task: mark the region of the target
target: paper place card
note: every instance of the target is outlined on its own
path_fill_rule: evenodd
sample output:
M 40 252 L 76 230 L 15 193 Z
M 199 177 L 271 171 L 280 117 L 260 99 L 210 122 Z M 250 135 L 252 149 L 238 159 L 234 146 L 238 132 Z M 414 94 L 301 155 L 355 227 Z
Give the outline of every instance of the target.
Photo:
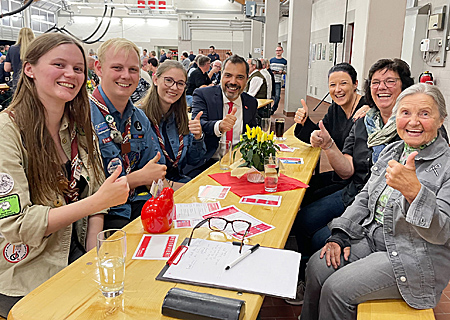
M 287 157 L 283 157 L 278 159 L 285 164 L 304 164 L 303 158 L 295 158 Z
M 280 146 L 280 151 L 283 152 L 294 152 L 296 148 L 292 148 L 288 146 L 285 144 L 278 144 L 279 148 Z
M 231 187 L 218 186 L 214 186 L 209 185 L 205 186 L 201 186 L 199 189 L 198 197 L 200 198 L 217 199 L 225 199 Z
M 132 259 L 153 260 L 168 260 L 172 254 L 177 243 L 178 235 L 143 235 L 143 236 L 132 258 Z
M 240 203 L 250 204 L 266 206 L 270 206 L 279 207 L 281 203 L 282 196 L 270 195 L 254 195 L 250 196 L 246 196 L 240 199 Z
M 175 215 L 174 228 L 192 228 L 199 222 L 203 220 L 202 216 L 217 210 L 221 208 L 220 202 L 213 202 L 209 203 L 191 203 L 175 204 Z
M 247 221 L 251 223 L 251 227 L 249 231 L 246 236 L 247 239 L 254 236 L 271 230 L 275 228 L 274 226 L 267 224 L 245 212 L 240 210 L 236 207 L 232 205 L 213 212 L 207 215 L 203 216 L 204 219 L 211 217 L 222 217 L 228 220 L 243 220 Z M 232 225 L 228 224 L 223 232 L 230 235 L 235 238 L 241 240 L 242 236 L 236 233 L 246 230 L 233 230 Z

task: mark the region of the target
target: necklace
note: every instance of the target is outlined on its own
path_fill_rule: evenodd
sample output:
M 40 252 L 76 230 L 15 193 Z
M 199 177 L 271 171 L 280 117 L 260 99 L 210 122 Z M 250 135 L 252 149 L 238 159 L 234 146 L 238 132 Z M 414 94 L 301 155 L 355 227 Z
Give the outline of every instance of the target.
M 352 116 L 356 106 L 356 102 L 358 98 L 358 96 L 359 95 L 355 94 L 355 98 L 350 112 L 349 116 L 347 116 L 347 119 L 351 117 Z M 345 113 L 345 110 L 344 111 Z

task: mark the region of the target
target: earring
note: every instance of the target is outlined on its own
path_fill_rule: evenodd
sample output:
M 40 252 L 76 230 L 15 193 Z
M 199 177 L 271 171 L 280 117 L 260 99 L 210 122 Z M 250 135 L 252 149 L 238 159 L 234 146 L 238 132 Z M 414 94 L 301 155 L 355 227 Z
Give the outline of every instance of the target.
M 30 75 L 30 78 L 34 78 L 34 76 L 32 75 Z

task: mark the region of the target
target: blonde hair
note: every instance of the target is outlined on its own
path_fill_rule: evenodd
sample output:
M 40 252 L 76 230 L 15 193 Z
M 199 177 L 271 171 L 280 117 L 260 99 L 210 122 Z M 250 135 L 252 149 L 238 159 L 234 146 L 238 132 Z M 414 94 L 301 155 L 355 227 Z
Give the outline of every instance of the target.
M 23 27 L 19 32 L 18 39 L 16 43 L 15 44 L 19 46 L 20 46 L 20 57 L 22 61 L 24 58 L 29 45 L 35 38 L 35 36 L 31 28 Z
M 63 195 L 68 188 L 68 178 L 61 180 L 61 172 L 64 172 L 61 163 L 55 144 L 46 126 L 46 110 L 39 97 L 33 78 L 28 77 L 24 71 L 27 64 L 36 65 L 42 57 L 51 50 L 63 44 L 75 44 L 79 49 L 83 57 L 84 65 L 84 80 L 80 90 L 74 99 L 65 103 L 65 113 L 69 118 L 71 125 L 76 124 L 78 133 L 85 134 L 86 142 L 78 141 L 80 148 L 87 149 L 88 157 L 87 167 L 93 166 L 95 179 L 100 182 L 103 172 L 102 165 L 94 146 L 94 134 L 91 121 L 88 97 L 86 88 L 87 70 L 85 54 L 81 44 L 69 36 L 58 33 L 49 33 L 40 36 L 30 44 L 23 60 L 21 75 L 12 101 L 7 111 L 12 115 L 11 110 L 15 115 L 11 116 L 18 126 L 24 146 L 28 153 L 27 176 L 32 203 L 44 205 L 55 199 L 58 194 Z
M 140 61 L 140 51 L 138 47 L 132 42 L 124 38 L 113 38 L 108 40 L 101 44 L 101 45 L 98 49 L 98 59 L 100 63 L 104 63 L 106 54 L 109 48 L 114 48 L 113 55 L 117 54 L 119 51 L 124 50 L 126 58 L 128 58 L 129 54 L 134 51 Z

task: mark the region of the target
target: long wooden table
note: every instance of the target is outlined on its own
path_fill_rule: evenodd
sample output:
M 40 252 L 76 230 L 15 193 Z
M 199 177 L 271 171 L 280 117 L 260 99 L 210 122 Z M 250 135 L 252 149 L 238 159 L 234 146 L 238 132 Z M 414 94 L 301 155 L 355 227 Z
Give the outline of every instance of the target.
M 98 282 L 99 277 L 97 268 L 96 251 L 92 250 L 34 290 L 15 305 L 8 316 L 8 320 L 49 319 L 169 319 L 161 315 L 161 307 L 168 289 L 175 287 L 245 300 L 246 304 L 245 320 L 256 319 L 264 298 L 262 295 L 242 293 L 229 290 L 224 290 L 159 281 L 154 280 L 166 261 L 132 260 L 131 258 L 144 232 L 139 218 L 124 228 L 127 233 L 127 255 L 125 285 L 124 293 L 116 299 L 105 299 L 100 292 Z M 239 204 L 239 197 L 230 192 L 225 199 L 220 201 L 222 206 L 234 205 L 263 221 L 276 227 L 275 229 L 250 239 L 249 244 L 259 243 L 263 246 L 283 248 L 287 239 L 298 209 L 305 193 L 305 188 L 277 193 L 283 196 L 281 207 L 264 207 L 245 204 Z M 291 157 L 301 157 L 305 160 L 303 165 L 286 165 L 284 174 L 308 183 L 314 170 L 320 154 L 320 149 L 311 147 L 293 137 L 293 126 L 285 134 L 287 145 L 300 148 L 293 153 L 280 153 L 280 156 Z M 222 172 L 216 164 L 184 186 L 175 193 L 175 203 L 199 202 L 197 196 L 199 187 L 203 185 L 219 185 L 208 174 Z M 179 234 L 178 244 L 189 235 L 191 229 L 171 229 L 166 233 Z M 193 236 L 207 238 L 209 234 L 209 228 L 200 228 Z

